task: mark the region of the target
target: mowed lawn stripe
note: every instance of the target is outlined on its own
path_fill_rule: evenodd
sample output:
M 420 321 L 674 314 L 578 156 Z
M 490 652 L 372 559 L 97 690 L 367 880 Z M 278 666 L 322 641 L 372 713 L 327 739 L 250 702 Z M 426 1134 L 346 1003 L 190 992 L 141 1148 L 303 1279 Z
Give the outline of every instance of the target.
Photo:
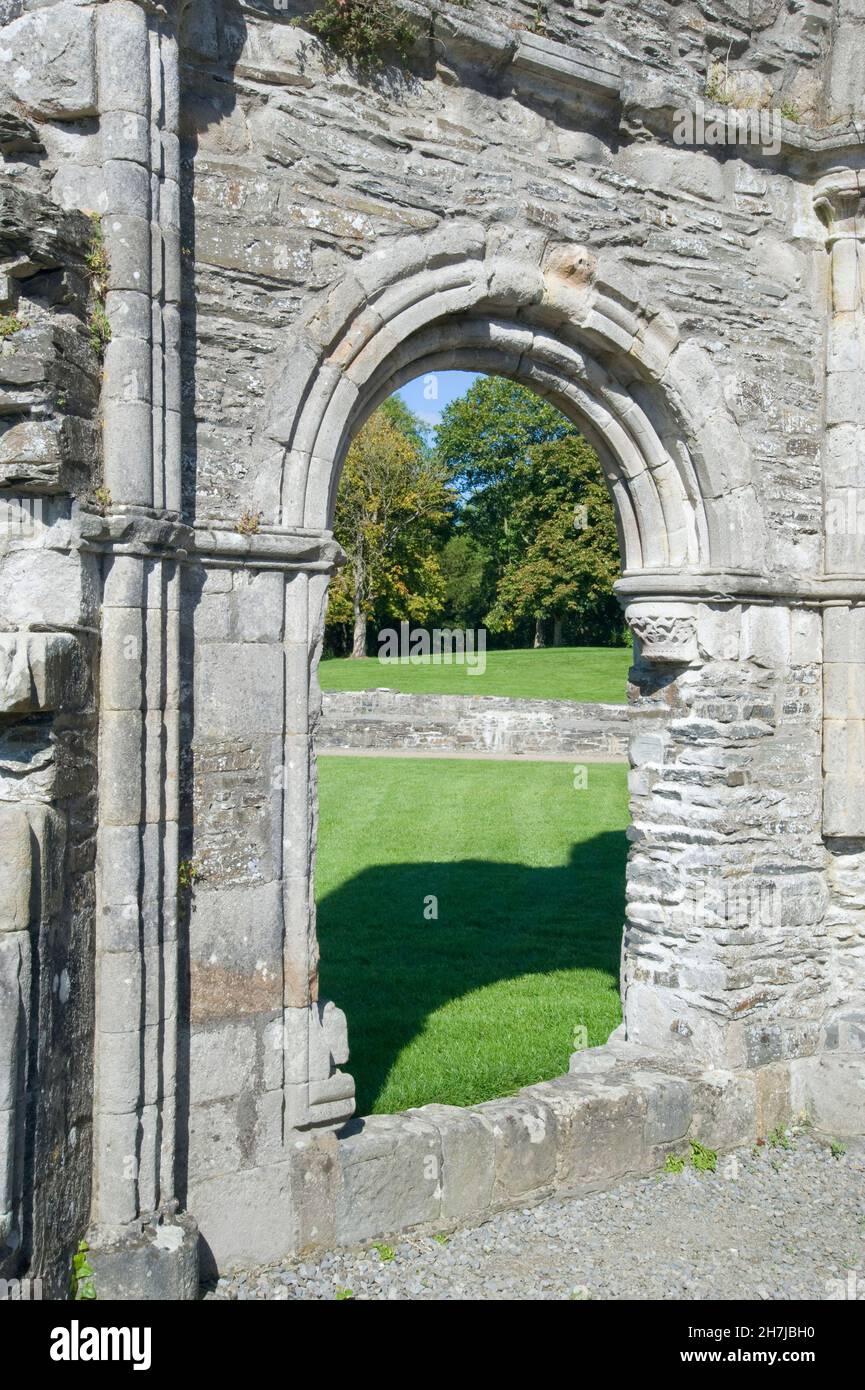
M 625 703 L 628 671 L 632 661 L 631 646 L 618 648 L 570 647 L 529 650 L 486 651 L 484 671 L 472 673 L 470 665 L 428 661 L 418 664 L 380 660 L 374 656 L 360 659 L 330 658 L 323 660 L 317 669 L 322 690 L 368 690 L 385 687 L 403 692 L 501 696 L 519 698 Z
M 396 1110 L 437 1100 L 466 1106 L 565 1071 L 569 1054 L 585 1028 L 591 1046 L 604 1040 L 620 1020 L 617 978 L 623 914 L 627 769 L 620 765 L 592 764 L 586 789 L 575 790 L 570 764 L 343 758 L 319 763 L 321 813 L 317 881 L 323 993 L 346 1010 L 361 1112 Z M 436 898 L 437 919 L 424 915 L 431 898 Z

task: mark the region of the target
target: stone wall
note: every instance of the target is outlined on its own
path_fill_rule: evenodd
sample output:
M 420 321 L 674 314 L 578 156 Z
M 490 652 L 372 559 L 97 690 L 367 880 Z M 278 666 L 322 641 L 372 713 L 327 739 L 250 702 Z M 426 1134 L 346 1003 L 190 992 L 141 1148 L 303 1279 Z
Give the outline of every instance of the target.
M 407 694 L 383 688 L 370 691 L 324 691 L 321 718 L 315 732 L 318 751 L 361 749 L 392 750 L 458 750 L 486 754 L 587 758 L 617 761 L 627 756 L 628 736 L 627 707 L 618 705 L 551 700 L 534 700 L 489 696 L 466 696 Z
M 382 1184 L 405 1197 L 361 1228 L 425 1221 L 430 1211 L 416 1159 L 438 1144 L 447 1190 L 471 1149 L 444 1150 L 465 1121 L 380 1120 L 335 1138 L 354 1108 L 346 1026 L 337 1003 L 319 998 L 315 898 L 317 676 L 328 579 L 342 559 L 329 525 L 350 437 L 380 401 L 410 378 L 452 368 L 500 372 L 542 393 L 580 426 L 599 452 L 617 512 L 624 570 L 618 589 L 637 643 L 630 717 L 633 815 L 622 975 L 627 1055 L 691 1078 L 682 1135 L 711 1128 L 693 1103 L 708 1067 L 751 1096 L 728 1142 L 803 1104 L 832 1129 L 861 1126 L 865 852 L 862 461 L 864 28 L 858 0 L 682 0 L 410 5 L 418 31 L 408 62 L 359 75 L 293 21 L 308 5 L 1 0 L 0 145 L 4 158 L 0 235 L 0 501 L 17 519 L 0 540 L 0 838 L 7 872 L 0 887 L 0 1226 L 3 1272 L 40 1272 L 61 1291 L 72 1247 L 88 1225 L 103 1292 L 192 1285 L 196 1218 L 212 1261 L 286 1252 L 313 1238 L 361 1238 L 351 1216 Z M 521 1200 L 539 1115 L 513 1121 L 499 1114 L 493 1201 Z M 618 1069 L 610 1101 L 642 1136 L 634 1172 L 658 1160 L 654 1102 Z M 604 1115 L 575 1098 L 561 1130 L 603 1155 Z M 739 110 L 771 112 L 770 137 L 730 141 Z M 95 265 L 90 213 L 99 213 L 107 267 Z M 699 115 L 704 135 L 682 143 L 682 118 Z
M 12 112 L 0 120 L 0 503 L 0 1066 L 0 1278 L 24 1263 L 41 1271 L 47 1291 L 65 1290 L 68 1254 L 89 1219 L 92 1151 L 93 968 L 97 792 L 98 572 L 83 534 L 101 481 L 100 431 L 96 420 L 102 364 L 89 324 L 94 299 L 89 265 L 96 230 L 86 215 L 60 209 L 51 197 L 45 146 L 32 122 Z

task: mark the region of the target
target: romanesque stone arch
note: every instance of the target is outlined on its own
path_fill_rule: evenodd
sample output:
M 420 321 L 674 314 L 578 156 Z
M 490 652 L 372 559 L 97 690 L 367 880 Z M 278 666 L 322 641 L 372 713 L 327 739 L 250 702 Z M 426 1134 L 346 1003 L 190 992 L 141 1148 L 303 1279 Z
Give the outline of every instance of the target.
M 286 369 L 271 392 L 271 418 L 266 432 L 287 447 L 281 486 L 281 517 L 285 526 L 328 527 L 339 474 L 350 439 L 378 402 L 412 376 L 469 362 L 476 368 L 520 378 L 577 421 L 600 454 L 617 508 L 625 573 L 647 570 L 756 572 L 765 551 L 754 523 L 755 495 L 747 447 L 741 441 L 707 357 L 697 345 L 683 346 L 670 313 L 646 303 L 630 272 L 615 264 L 605 267 L 588 249 L 537 237 L 511 248 L 501 232 L 486 237 L 482 226 L 455 223 L 441 234 L 406 238 L 397 249 L 372 253 L 313 312 L 290 344 Z

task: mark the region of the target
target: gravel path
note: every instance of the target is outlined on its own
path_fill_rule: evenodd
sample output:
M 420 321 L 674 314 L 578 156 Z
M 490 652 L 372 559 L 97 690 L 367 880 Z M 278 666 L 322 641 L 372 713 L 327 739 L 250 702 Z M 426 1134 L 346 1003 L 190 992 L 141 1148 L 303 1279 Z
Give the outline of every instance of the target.
M 445 1235 L 395 1238 L 391 1247 L 336 1250 L 279 1266 L 238 1272 L 205 1291 L 205 1298 L 228 1299 L 605 1299 L 828 1299 L 851 1295 L 865 1301 L 865 1145 L 850 1140 L 843 1154 L 833 1155 L 828 1144 L 794 1132 L 787 1148 L 766 1146 L 719 1159 L 716 1173 L 685 1171 L 627 1183 L 612 1191 L 582 1199 L 548 1200 L 534 1207 L 501 1213 L 480 1227 Z

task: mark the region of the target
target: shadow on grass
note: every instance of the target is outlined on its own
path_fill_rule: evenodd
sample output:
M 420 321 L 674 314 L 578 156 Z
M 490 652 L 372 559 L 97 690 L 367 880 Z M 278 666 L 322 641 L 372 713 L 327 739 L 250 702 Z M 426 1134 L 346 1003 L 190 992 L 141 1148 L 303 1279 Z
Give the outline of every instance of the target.
M 538 867 L 484 861 L 424 862 L 371 866 L 323 898 L 317 905 L 323 993 L 347 1013 L 351 1054 L 349 1069 L 357 1082 L 359 1115 L 377 1109 L 392 1070 L 402 1051 L 425 1030 L 430 1014 L 474 991 L 527 976 L 582 971 L 571 992 L 588 1021 L 590 1046 L 603 1042 L 618 1021 L 618 990 L 627 843 L 623 832 L 604 832 L 573 846 L 568 866 Z M 486 1031 L 481 1002 L 477 1036 L 454 1038 L 453 1065 L 461 1067 L 472 1102 L 487 1098 L 483 1076 L 496 1073 L 491 1054 L 512 1040 L 508 1032 L 551 1027 L 558 1035 L 556 1059 L 547 1069 L 550 1076 L 565 1067 L 576 1018 L 566 998 L 550 1019 L 531 1018 L 531 981 L 521 1010 L 519 999 L 497 999 L 495 1026 Z M 450 1097 L 428 1093 L 438 1085 L 434 1074 L 418 1081 L 418 1094 L 399 1103 L 418 1104 Z M 517 1086 L 541 1079 L 531 1070 L 547 1047 L 546 1037 L 527 1060 L 524 1077 L 515 1066 L 513 1080 Z M 430 894 L 437 899 L 438 920 L 425 920 L 424 909 Z

